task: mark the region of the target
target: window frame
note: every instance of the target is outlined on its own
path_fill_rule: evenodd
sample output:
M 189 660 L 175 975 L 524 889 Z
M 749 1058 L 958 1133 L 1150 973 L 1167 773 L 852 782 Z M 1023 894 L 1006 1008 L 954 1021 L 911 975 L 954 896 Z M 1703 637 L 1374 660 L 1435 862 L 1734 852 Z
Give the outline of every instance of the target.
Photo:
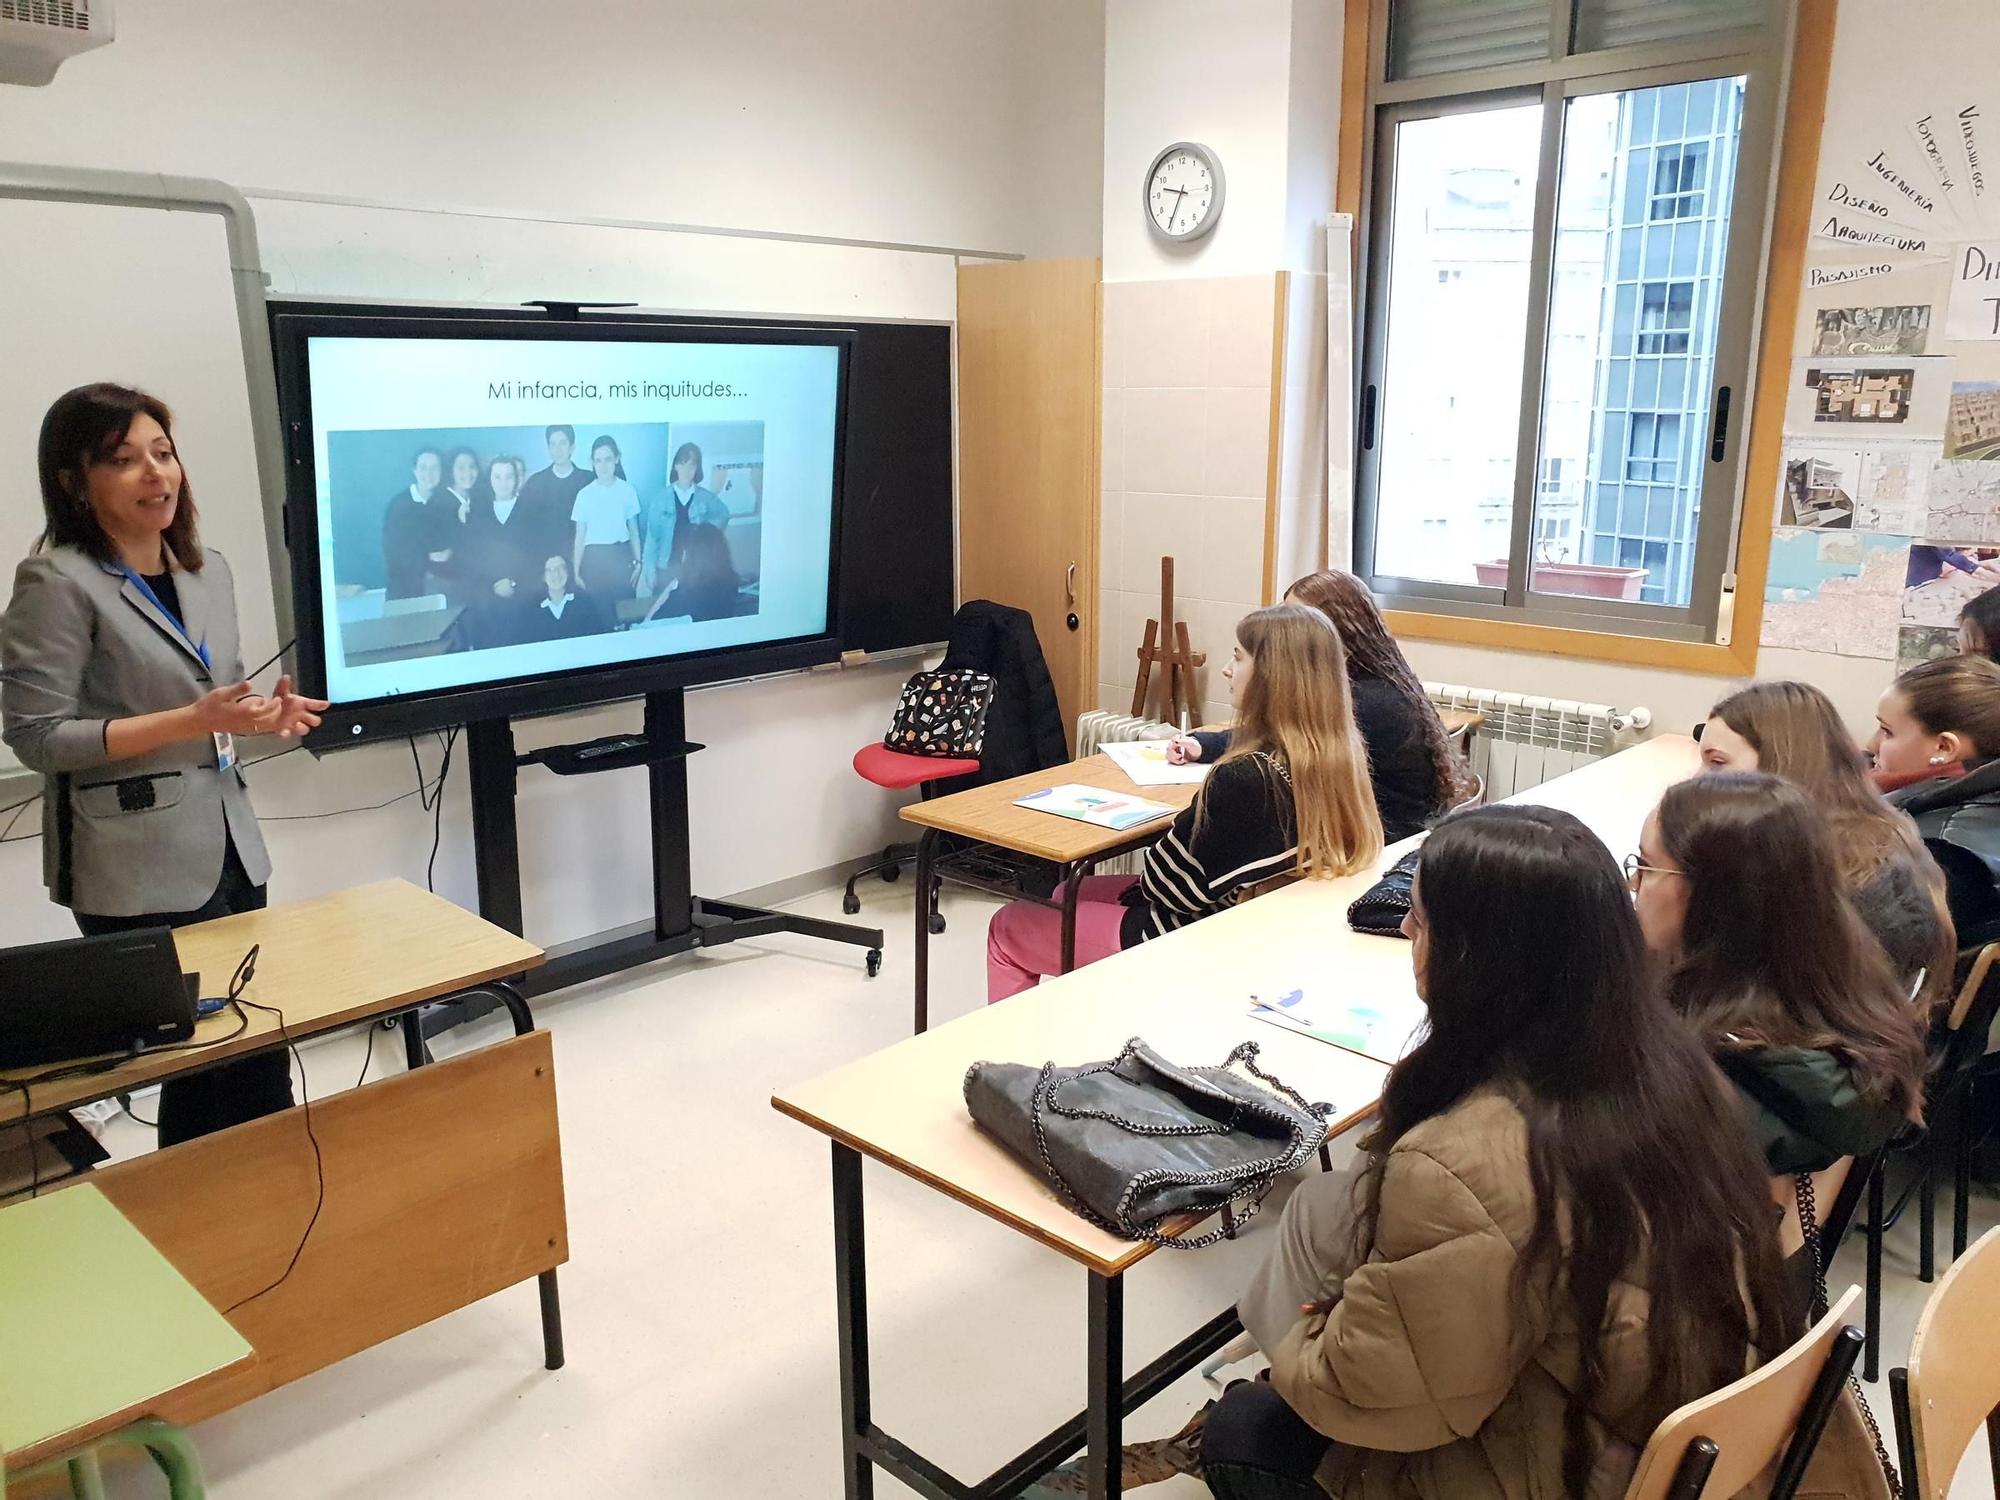
M 1359 192 L 1344 194 L 1358 221 L 1356 288 L 1360 309 L 1356 388 L 1358 413 L 1352 543 L 1355 566 L 1399 620 L 1430 616 L 1433 636 L 1492 639 L 1493 627 L 1607 635 L 1672 649 L 1729 645 L 1737 601 L 1735 561 L 1743 550 L 1754 401 L 1767 355 L 1759 340 L 1777 224 L 1778 171 L 1789 117 L 1786 97 L 1800 18 L 1796 0 L 1773 0 L 1770 24 L 1684 43 L 1654 44 L 1581 54 L 1567 51 L 1574 32 L 1576 0 L 1551 0 L 1553 36 L 1563 40 L 1564 57 L 1404 80 L 1386 81 L 1390 0 L 1349 0 L 1367 13 L 1366 62 L 1349 57 L 1347 117 L 1360 128 L 1360 148 L 1350 159 Z M 1738 76 L 1746 78 L 1706 428 L 1687 449 L 1702 469 L 1701 516 L 1692 543 L 1690 602 L 1679 606 L 1544 593 L 1532 590 L 1549 311 L 1555 287 L 1552 261 L 1568 101 L 1576 97 Z M 1506 585 L 1501 588 L 1395 577 L 1375 568 L 1374 527 L 1379 508 L 1381 402 L 1387 351 L 1396 128 L 1404 122 L 1531 102 L 1543 106 L 1531 259 Z M 1710 457 L 1717 390 L 1731 392 L 1725 444 L 1720 461 Z M 1704 204 L 1722 187 L 1713 156 L 1704 162 Z M 1448 621 L 1484 627 L 1455 633 Z

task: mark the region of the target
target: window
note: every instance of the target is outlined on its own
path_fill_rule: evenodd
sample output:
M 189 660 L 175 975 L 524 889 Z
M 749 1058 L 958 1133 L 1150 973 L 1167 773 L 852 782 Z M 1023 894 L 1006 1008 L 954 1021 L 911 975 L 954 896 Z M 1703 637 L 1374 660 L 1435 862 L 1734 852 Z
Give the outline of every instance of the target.
M 1739 424 L 1715 425 L 1720 390 L 1743 391 L 1767 227 L 1762 223 L 1775 145 L 1785 0 L 1569 0 L 1563 5 L 1447 0 L 1374 0 L 1388 36 L 1371 89 L 1369 173 L 1364 196 L 1365 274 L 1356 560 L 1393 606 L 1696 641 L 1713 639 L 1740 479 Z
M 1648 218 L 1654 222 L 1701 217 L 1704 198 L 1704 172 L 1708 146 L 1703 142 L 1691 142 L 1679 146 L 1657 148 L 1653 158 L 1653 186 Z
M 1679 413 L 1631 413 L 1628 430 L 1624 477 L 1630 481 L 1669 484 L 1677 483 L 1681 418 Z
M 1652 282 L 1642 284 L 1637 352 L 1643 354 L 1684 354 L 1688 353 L 1694 298 L 1694 284 L 1690 282 Z

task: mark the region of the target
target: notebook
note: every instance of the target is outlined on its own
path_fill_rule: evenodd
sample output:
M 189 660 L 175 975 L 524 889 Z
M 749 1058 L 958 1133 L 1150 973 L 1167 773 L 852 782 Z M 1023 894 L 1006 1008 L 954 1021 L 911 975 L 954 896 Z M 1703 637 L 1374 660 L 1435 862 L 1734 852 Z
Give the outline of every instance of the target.
M 1174 766 L 1166 759 L 1166 749 L 1171 740 L 1149 740 L 1107 743 L 1099 747 L 1138 787 L 1200 783 L 1211 768 L 1202 762 Z
M 1088 823 L 1116 831 L 1122 831 L 1174 815 L 1177 809 L 1169 805 L 1081 784 L 1064 784 L 1031 793 L 1015 801 L 1017 805 Z

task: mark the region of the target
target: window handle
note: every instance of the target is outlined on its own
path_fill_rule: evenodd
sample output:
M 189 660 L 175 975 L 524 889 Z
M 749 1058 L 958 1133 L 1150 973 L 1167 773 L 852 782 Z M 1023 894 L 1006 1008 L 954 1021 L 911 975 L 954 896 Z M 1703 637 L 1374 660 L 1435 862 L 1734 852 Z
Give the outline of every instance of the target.
M 1378 386 L 1370 382 L 1364 389 L 1362 396 L 1359 425 L 1360 429 L 1360 446 L 1366 452 L 1374 449 L 1376 438 L 1376 424 L 1378 401 Z
M 1727 385 L 1721 385 L 1716 394 L 1709 456 L 1712 462 L 1722 462 L 1725 453 L 1733 389 Z

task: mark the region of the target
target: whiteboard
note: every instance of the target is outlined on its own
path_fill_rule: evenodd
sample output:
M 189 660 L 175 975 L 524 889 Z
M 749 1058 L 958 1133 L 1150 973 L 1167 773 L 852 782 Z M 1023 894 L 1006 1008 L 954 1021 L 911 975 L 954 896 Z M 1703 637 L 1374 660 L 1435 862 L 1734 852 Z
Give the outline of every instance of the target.
M 227 555 L 235 580 L 246 667 L 254 667 L 277 650 L 263 505 L 257 475 L 249 395 L 224 223 L 216 214 L 0 198 L 0 406 L 0 469 L 11 501 L 0 508 L 0 553 L 9 597 L 14 563 L 26 556 L 43 527 L 35 453 L 41 418 L 56 396 L 82 383 L 105 380 L 138 386 L 162 398 L 175 413 L 175 436 L 199 511 L 202 540 Z M 0 776 L 20 769 L 13 756 L 0 747 Z

